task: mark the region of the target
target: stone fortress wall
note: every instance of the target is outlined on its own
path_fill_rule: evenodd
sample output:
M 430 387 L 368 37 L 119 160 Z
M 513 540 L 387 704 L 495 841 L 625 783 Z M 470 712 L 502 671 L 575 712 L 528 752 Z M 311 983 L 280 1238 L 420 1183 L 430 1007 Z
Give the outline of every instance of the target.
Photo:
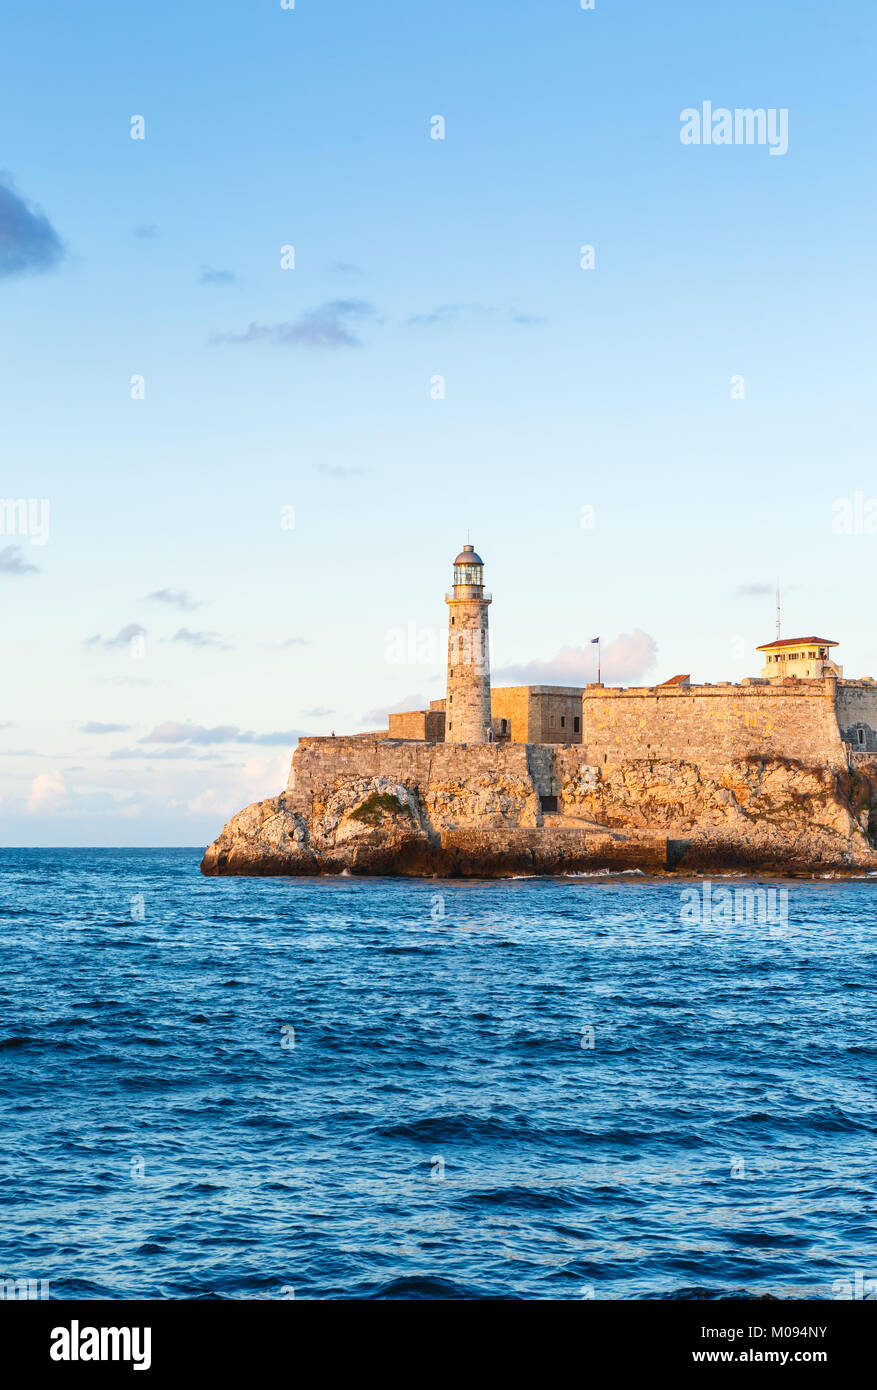
M 347 779 L 382 779 L 416 788 L 427 797 L 440 796 L 442 787 L 464 788 L 473 799 L 472 816 L 490 787 L 514 788 L 527 809 L 513 814 L 510 823 L 539 825 L 545 812 L 564 812 L 564 788 L 608 766 L 686 764 L 714 772 L 742 760 L 781 760 L 828 769 L 877 768 L 877 684 L 869 681 L 838 681 L 831 676 L 824 680 L 630 689 L 589 687 L 582 698 L 583 743 L 567 745 L 546 741 L 456 744 L 372 733 L 366 736 L 302 738 L 294 755 L 288 789 L 290 806 L 309 815 L 316 795 Z
M 495 742 L 581 744 L 583 687 L 533 686 L 493 686 L 489 693 L 493 738 Z M 431 701 L 429 710 L 409 711 L 389 714 L 389 735 L 394 738 L 424 739 L 439 742 L 445 741 L 447 702 L 443 700 Z
M 430 709 L 425 711 L 407 711 L 389 715 L 389 736 L 394 739 L 427 741 L 431 743 L 444 742 L 445 717 L 444 712 Z
M 494 687 L 491 694 L 492 725 L 494 738 L 526 743 L 582 744 L 582 688 L 545 686 L 513 686 L 509 687 Z
M 804 761 L 848 761 L 848 751 L 858 754 L 877 754 L 877 683 L 870 680 L 842 680 L 827 675 L 824 679 L 748 680 L 741 684 L 665 685 L 649 687 L 494 687 L 491 693 L 493 734 L 496 743 L 581 745 L 586 759 L 596 763 L 633 758 L 676 758 L 711 762 L 767 753 Z M 443 701 L 433 701 L 430 710 L 389 715 L 390 738 L 441 743 L 444 737 Z
M 625 758 L 671 758 L 711 764 L 754 755 L 772 755 L 796 760 L 835 763 L 846 761 L 839 727 L 838 682 L 832 676 L 824 680 L 752 681 L 748 683 L 615 689 L 590 687 L 583 694 L 583 742 L 593 763 L 615 762 Z M 877 687 L 873 688 L 877 707 Z
M 839 680 L 837 684 L 836 709 L 838 723 L 842 739 L 851 746 L 854 754 L 872 754 L 877 752 L 877 683 L 870 681 Z
M 540 796 L 550 795 L 553 775 L 552 751 L 521 744 L 437 744 L 371 736 L 367 737 L 302 737 L 294 754 L 287 789 L 287 802 L 291 810 L 310 816 L 316 798 L 326 797 L 338 785 L 355 782 L 384 782 L 416 789 L 425 801 L 437 806 L 445 795 L 458 797 L 461 788 L 471 804 L 467 813 L 484 824 L 535 826 L 541 824 Z

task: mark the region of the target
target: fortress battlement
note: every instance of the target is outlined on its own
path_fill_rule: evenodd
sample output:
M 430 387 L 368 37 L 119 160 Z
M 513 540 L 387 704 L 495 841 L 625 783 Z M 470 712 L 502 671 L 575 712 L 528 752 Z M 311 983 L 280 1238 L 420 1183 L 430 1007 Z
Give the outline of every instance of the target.
M 446 743 L 421 736 L 403 737 L 379 731 L 361 735 L 302 738 L 294 755 L 288 791 L 302 811 L 309 811 L 315 788 L 352 777 L 385 779 L 416 786 L 508 777 L 530 781 L 538 798 L 557 798 L 561 783 L 582 769 L 637 763 L 685 763 L 716 770 L 744 760 L 794 762 L 836 771 L 877 765 L 877 683 L 871 680 L 839 680 L 833 677 L 687 686 L 617 687 L 588 686 L 579 692 L 582 732 L 575 745 L 552 740 Z

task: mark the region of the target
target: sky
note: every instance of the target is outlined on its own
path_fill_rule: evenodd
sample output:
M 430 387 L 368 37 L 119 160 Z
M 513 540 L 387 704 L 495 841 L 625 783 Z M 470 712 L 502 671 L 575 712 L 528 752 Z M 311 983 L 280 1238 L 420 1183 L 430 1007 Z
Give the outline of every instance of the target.
M 875 549 L 873 171 L 875 6 L 869 1 L 738 0 L 732 5 L 562 0 L 375 0 L 229 0 L 8 6 L 4 19 L 0 171 L 0 499 L 31 504 L 4 512 L 0 548 L 0 845 L 201 845 L 239 808 L 282 789 L 297 736 L 379 728 L 388 711 L 442 697 L 451 561 L 468 538 L 485 560 L 495 682 L 593 680 L 593 635 L 602 636 L 604 681 L 642 685 L 685 671 L 702 682 L 759 674 L 758 645 L 774 636 L 776 580 L 782 584 L 783 634 L 832 637 L 847 675 L 877 675 L 877 636 L 870 618 Z M 789 145 L 683 143 L 684 111 L 785 110 Z

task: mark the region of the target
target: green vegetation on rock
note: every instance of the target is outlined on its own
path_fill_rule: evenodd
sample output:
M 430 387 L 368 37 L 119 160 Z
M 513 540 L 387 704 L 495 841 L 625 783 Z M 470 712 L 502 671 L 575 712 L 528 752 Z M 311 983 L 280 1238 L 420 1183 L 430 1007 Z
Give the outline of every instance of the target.
M 410 808 L 402 803 L 396 795 L 389 793 L 379 793 L 375 792 L 365 799 L 360 805 L 350 812 L 350 819 L 355 819 L 367 825 L 378 825 L 385 814 L 394 815 L 405 815 L 413 819 Z

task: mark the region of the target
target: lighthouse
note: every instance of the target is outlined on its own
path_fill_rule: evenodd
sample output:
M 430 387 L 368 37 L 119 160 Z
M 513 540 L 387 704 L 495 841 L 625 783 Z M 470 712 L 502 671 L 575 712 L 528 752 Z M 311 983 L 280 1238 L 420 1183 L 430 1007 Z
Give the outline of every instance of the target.
M 453 563 L 453 590 L 444 597 L 449 608 L 447 693 L 446 700 L 445 741 L 456 743 L 484 743 L 492 741 L 488 617 L 491 595 L 483 588 L 483 560 L 468 543 Z

